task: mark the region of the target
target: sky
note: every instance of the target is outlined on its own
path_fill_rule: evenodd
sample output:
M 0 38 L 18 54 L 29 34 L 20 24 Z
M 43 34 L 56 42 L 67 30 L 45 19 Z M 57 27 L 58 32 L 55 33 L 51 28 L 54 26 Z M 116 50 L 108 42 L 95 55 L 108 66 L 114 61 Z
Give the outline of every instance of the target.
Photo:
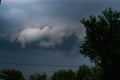
M 93 66 L 94 64 L 87 58 L 80 54 L 80 50 L 79 46 L 84 42 L 85 32 L 84 24 L 83 26 L 79 21 L 83 18 L 88 18 L 90 14 L 91 15 L 96 15 L 101 14 L 101 11 L 106 10 L 104 9 L 111 8 L 117 10 L 119 10 L 119 0 L 66 0 L 2 0 L 2 2 L 0 6 L 0 69 L 9 68 L 13 68 L 21 70 L 25 75 L 36 72 L 43 72 L 50 73 L 58 69 L 64 68 L 69 69 L 67 68 L 77 69 L 80 64 L 81 65 L 85 64 L 89 66 Z M 78 65 L 78 66 L 66 66 L 68 67 L 62 66 L 57 67 L 55 66 L 39 66 L 42 65 Z

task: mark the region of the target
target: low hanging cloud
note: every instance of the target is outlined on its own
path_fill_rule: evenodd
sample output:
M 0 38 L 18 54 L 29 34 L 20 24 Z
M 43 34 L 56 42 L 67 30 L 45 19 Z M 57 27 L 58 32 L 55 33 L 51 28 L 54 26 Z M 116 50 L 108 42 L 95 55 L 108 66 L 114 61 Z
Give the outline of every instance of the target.
M 66 39 L 72 35 L 73 34 L 75 34 L 78 39 L 79 39 L 78 33 L 75 31 L 74 30 L 72 31 L 67 28 L 68 29 L 61 27 L 53 27 L 45 26 L 47 27 L 40 28 L 38 27 L 26 28 L 15 33 L 10 36 L 10 41 L 14 43 L 17 42 L 15 43 L 20 43 L 22 47 L 24 47 L 28 44 L 33 43 L 37 43 L 37 46 L 42 47 L 48 47 L 46 48 L 50 47 L 54 47 L 54 46 L 62 44 L 64 41 Z
M 27 28 L 22 30 L 17 33 L 11 35 L 11 39 L 9 39 L 13 42 L 16 42 L 21 44 L 23 48 L 24 46 L 25 48 L 25 45 L 29 43 L 35 42 L 39 42 L 37 44 L 39 45 L 37 46 L 44 47 L 49 47 L 61 44 L 64 40 L 64 38 L 68 37 L 70 34 L 67 34 L 64 30 L 64 28 L 52 27 L 52 28 L 47 26 L 46 27 L 40 28 Z

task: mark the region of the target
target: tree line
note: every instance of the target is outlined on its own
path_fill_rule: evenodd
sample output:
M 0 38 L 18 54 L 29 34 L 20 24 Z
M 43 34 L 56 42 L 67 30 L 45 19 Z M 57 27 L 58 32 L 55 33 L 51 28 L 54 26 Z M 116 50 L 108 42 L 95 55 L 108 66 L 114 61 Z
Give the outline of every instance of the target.
M 52 77 L 48 77 L 47 74 L 43 73 L 40 73 L 36 72 L 38 73 L 33 73 L 29 76 L 28 80 L 97 80 L 101 80 L 102 72 L 101 68 L 99 67 L 95 67 L 91 68 L 85 65 L 82 66 L 81 65 L 77 71 L 73 71 L 72 69 L 67 70 L 63 69 L 56 71 L 50 76 Z M 5 76 L 4 80 L 26 80 L 24 76 L 21 71 L 14 69 L 4 69 L 0 71 L 1 74 Z

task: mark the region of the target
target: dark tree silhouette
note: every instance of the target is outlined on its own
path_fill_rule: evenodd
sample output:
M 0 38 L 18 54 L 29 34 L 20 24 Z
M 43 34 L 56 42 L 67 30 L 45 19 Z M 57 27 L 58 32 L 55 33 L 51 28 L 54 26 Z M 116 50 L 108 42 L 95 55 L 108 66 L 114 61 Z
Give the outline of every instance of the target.
M 28 80 L 47 80 L 47 75 L 46 74 L 34 73 L 35 74 L 31 74 Z
M 68 70 L 60 70 L 55 72 L 54 73 L 51 78 L 51 80 L 75 80 L 75 73 L 71 70 L 66 71 Z
M 85 78 L 89 77 L 86 75 L 90 75 L 90 70 L 88 66 L 82 65 L 84 66 L 80 66 L 77 72 L 76 76 L 76 80 L 88 80 Z
M 103 72 L 103 80 L 120 80 L 120 49 L 120 12 L 116 11 L 113 11 L 113 10 L 109 8 L 102 12 L 102 15 L 94 16 L 90 16 L 89 19 L 82 19 L 81 22 L 85 26 L 86 30 L 86 34 L 85 41 L 80 48 L 81 53 L 86 56 L 88 56 L 91 60 L 92 61 L 96 63 L 96 65 L 100 66 L 102 68 Z
M 84 66 L 80 66 L 78 70 L 74 72 L 70 69 L 71 70 L 64 70 L 64 69 L 56 71 L 56 73 L 55 71 L 53 75 L 52 75 L 50 80 L 101 80 L 102 71 L 100 67 L 96 67 L 90 68 L 88 66 L 82 65 Z
M 5 70 L 1 70 L 0 72 L 8 77 L 4 80 L 24 80 L 24 78 L 22 74 L 23 73 L 18 70 L 12 69 L 3 69 Z
M 101 80 L 102 72 L 101 68 L 97 67 L 90 68 L 87 66 L 83 65 L 82 67 L 81 65 L 77 71 L 76 76 L 76 80 Z

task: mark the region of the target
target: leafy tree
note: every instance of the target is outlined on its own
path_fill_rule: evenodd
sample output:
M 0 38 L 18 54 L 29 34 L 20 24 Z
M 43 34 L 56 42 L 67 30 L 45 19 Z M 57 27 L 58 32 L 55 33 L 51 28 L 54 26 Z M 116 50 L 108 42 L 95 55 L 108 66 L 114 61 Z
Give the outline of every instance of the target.
M 91 61 L 95 62 L 95 64 L 101 67 L 103 71 L 103 79 L 106 80 L 119 80 L 120 78 L 120 60 L 120 12 L 116 11 L 113 11 L 113 10 L 109 8 L 104 11 L 102 11 L 102 15 L 95 16 L 93 15 L 88 18 L 90 19 L 85 19 L 85 18 L 81 20 L 81 23 L 84 24 L 84 25 L 86 29 L 86 34 L 85 41 L 80 48 L 81 54 L 82 54 L 90 58 L 91 60 Z
M 5 70 L 1 70 L 0 72 L 7 77 L 5 80 L 24 80 L 24 78 L 22 72 L 18 71 L 20 70 L 10 69 L 3 69 Z
M 82 66 L 80 66 L 76 74 L 76 80 L 101 80 L 102 72 L 101 68 L 97 67 L 89 68 L 88 66 L 84 65 Z
M 34 73 L 36 74 L 31 74 L 28 80 L 47 80 L 47 75 L 46 74 Z
M 70 68 L 67 72 L 67 79 L 65 80 L 75 80 L 76 78 L 75 79 L 75 74 Z
M 52 75 L 51 80 L 75 80 L 75 73 L 71 70 L 66 71 L 68 70 L 60 70 L 58 71 L 57 71 Z
M 85 78 L 87 78 L 89 74 L 90 75 L 90 70 L 89 67 L 84 65 L 79 67 L 78 71 L 77 71 L 77 74 L 76 74 L 76 80 L 85 80 Z M 86 79 L 86 80 L 88 80 Z
M 90 79 L 88 80 L 101 80 L 102 75 L 103 73 L 101 68 L 96 66 L 96 67 L 90 69 L 91 71 Z

